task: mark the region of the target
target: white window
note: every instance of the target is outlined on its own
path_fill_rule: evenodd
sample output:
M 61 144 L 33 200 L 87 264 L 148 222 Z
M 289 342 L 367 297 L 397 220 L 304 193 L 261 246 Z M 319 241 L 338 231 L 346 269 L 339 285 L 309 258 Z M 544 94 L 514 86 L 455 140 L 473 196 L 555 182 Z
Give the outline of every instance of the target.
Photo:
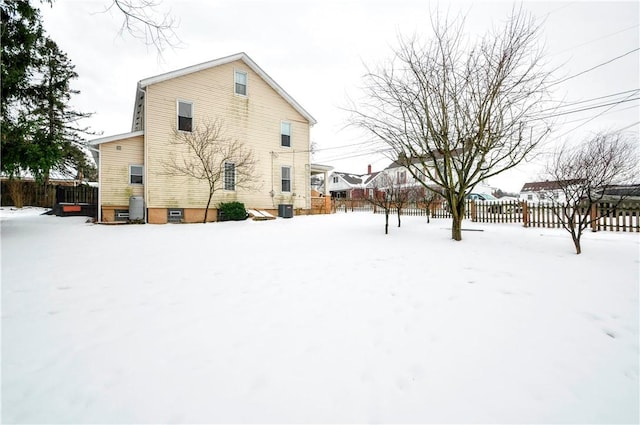
M 248 77 L 246 72 L 236 70 L 234 79 L 235 85 L 235 93 L 240 95 L 247 96 L 247 81 Z
M 224 167 L 224 190 L 235 191 L 236 180 L 235 169 L 235 164 L 230 162 L 225 162 Z
M 336 185 L 339 181 L 339 177 L 335 176 L 333 178 L 333 183 L 336 183 Z
M 143 166 L 141 165 L 130 165 L 129 168 L 129 184 L 143 184 Z
M 397 174 L 397 183 L 400 184 L 405 184 L 406 182 L 406 171 L 398 171 Z
M 281 167 L 281 191 L 284 192 L 291 192 L 291 167 L 285 166 L 286 167 Z
M 177 104 L 178 126 L 179 131 L 191 132 L 193 128 L 193 103 L 184 101 L 178 101 Z
M 291 124 L 287 122 L 281 122 L 281 146 L 286 147 L 290 147 L 291 145 Z

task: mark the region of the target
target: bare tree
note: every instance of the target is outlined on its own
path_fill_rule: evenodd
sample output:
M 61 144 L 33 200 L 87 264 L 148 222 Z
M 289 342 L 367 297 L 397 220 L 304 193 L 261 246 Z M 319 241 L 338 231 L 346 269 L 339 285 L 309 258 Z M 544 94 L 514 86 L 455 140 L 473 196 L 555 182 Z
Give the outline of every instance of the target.
M 619 133 L 599 133 L 578 146 L 573 148 L 565 144 L 558 149 L 546 167 L 546 178 L 554 182 L 555 188 L 543 194 L 545 199 L 560 203 L 560 207 L 552 209 L 562 225 L 571 235 L 577 254 L 581 253 L 581 235 L 595 221 L 601 218 L 597 208 L 592 208 L 606 199 L 616 208 L 628 194 L 623 190 L 611 190 L 614 185 L 633 182 L 638 176 L 638 168 L 637 140 L 625 136 Z
M 395 194 L 392 188 L 395 180 L 387 173 L 382 172 L 376 178 L 376 183 L 372 189 L 373 193 L 366 199 L 375 207 L 384 209 L 385 219 L 385 234 L 388 234 L 389 220 L 389 215 L 391 210 L 395 205 Z
M 433 206 L 437 204 L 442 202 L 443 198 L 441 190 L 431 186 L 422 187 L 420 191 L 416 190 L 418 200 L 425 205 L 426 212 L 427 218 L 427 223 L 430 223 L 430 217 Z
M 213 121 L 202 121 L 190 131 L 174 131 L 171 144 L 177 148 L 169 161 L 163 163 L 165 174 L 173 176 L 184 176 L 208 183 L 208 196 L 203 223 L 207 221 L 208 212 L 214 193 L 220 189 L 235 190 L 239 188 L 250 190 L 258 190 L 258 184 L 255 167 L 257 163 L 252 150 L 246 148 L 242 142 L 227 138 L 223 133 L 223 126 L 219 120 Z
M 164 12 L 159 10 L 162 0 L 111 0 L 111 4 L 106 9 L 106 11 L 116 9 L 122 13 L 123 19 L 120 30 L 120 34 L 127 32 L 133 37 L 144 41 L 147 46 L 154 46 L 160 57 L 167 47 L 178 47 L 181 43 L 175 31 L 178 26 L 178 22 L 169 10 Z
M 402 210 L 407 207 L 409 203 L 413 198 L 414 188 L 413 186 L 405 185 L 400 183 L 396 180 L 389 189 L 392 193 L 393 205 L 396 209 L 397 216 L 398 222 L 398 227 L 401 227 L 401 220 Z
M 387 145 L 392 155 L 400 159 L 415 179 L 425 186 L 434 184 L 444 189 L 443 194 L 452 210 L 452 239 L 462 240 L 461 225 L 465 207 L 465 196 L 479 182 L 514 167 L 523 161 L 545 137 L 550 128 L 542 115 L 550 73 L 543 70 L 542 52 L 538 45 L 540 28 L 531 17 L 521 10 L 514 9 L 504 28 L 490 32 L 474 44 L 466 43 L 463 37 L 463 19 L 450 24 L 437 18 L 432 22 L 434 36 L 428 43 L 421 42 L 416 38 L 409 40 L 401 39 L 393 60 L 375 71 L 368 70 L 364 82 L 364 101 L 351 108 L 351 124 L 362 128 Z

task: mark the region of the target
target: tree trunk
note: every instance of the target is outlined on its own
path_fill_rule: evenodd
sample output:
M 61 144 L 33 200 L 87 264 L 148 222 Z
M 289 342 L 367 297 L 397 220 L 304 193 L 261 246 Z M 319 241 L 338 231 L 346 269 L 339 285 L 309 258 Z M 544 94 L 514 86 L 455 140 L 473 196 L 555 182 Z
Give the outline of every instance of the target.
M 579 237 L 573 236 L 573 240 L 576 251 L 576 254 L 581 254 L 581 246 Z
M 206 206 L 205 211 L 203 222 L 204 223 L 208 222 L 207 221 L 208 216 L 208 212 L 211 201 L 213 195 L 213 191 L 209 193 L 208 201 Z
M 397 210 L 398 222 L 398 227 L 401 227 L 401 210 L 399 209 Z
M 462 241 L 462 221 L 464 217 L 464 211 L 465 207 L 464 200 L 461 202 L 456 202 L 454 206 L 453 202 L 451 206 L 452 214 L 452 239 L 458 241 Z
M 385 234 L 388 234 L 389 218 L 389 212 L 387 209 L 385 212 Z
M 461 221 L 462 221 L 461 217 L 459 216 L 454 215 L 453 219 L 452 220 L 452 239 L 457 241 L 461 241 L 462 239 L 462 232 L 461 234 L 462 228 L 461 230 L 462 225 Z

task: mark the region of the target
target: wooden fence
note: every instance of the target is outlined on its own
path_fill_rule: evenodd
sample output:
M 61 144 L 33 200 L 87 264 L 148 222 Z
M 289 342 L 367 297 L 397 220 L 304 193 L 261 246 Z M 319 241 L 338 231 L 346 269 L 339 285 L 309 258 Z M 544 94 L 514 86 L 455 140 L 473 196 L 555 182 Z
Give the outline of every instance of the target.
M 469 219 L 474 222 L 487 223 L 521 223 L 526 227 L 540 227 L 557 228 L 562 227 L 562 204 L 541 204 L 513 201 L 494 202 L 468 201 L 465 208 L 465 219 Z M 605 230 L 609 231 L 640 232 L 640 202 L 626 202 L 618 205 L 603 203 L 594 206 L 590 211 L 584 210 L 580 212 L 583 216 L 588 215 L 591 229 L 595 231 Z M 340 198 L 332 200 L 332 212 L 362 212 L 385 213 L 382 209 L 376 208 L 366 200 L 356 200 Z M 445 202 L 429 207 L 429 215 L 434 218 L 451 218 L 451 213 Z M 401 210 L 402 215 L 413 216 L 427 216 L 427 208 L 423 205 L 411 204 Z M 397 214 L 397 209 L 391 209 L 390 214 Z
M 14 196 L 21 196 L 23 205 L 51 208 L 60 203 L 68 203 L 77 204 L 84 203 L 97 205 L 98 201 L 98 188 L 86 185 L 80 185 L 76 186 L 51 184 L 45 187 L 38 185 L 33 181 L 27 180 L 15 180 L 11 183 L 7 180 L 3 180 L 0 189 L 2 194 L 0 202 L 2 206 L 12 206 L 16 205 L 16 201 L 12 198 L 12 191 L 9 185 L 14 184 Z
M 86 185 L 76 186 L 77 187 L 67 186 L 56 186 L 56 203 L 71 203 L 78 204 L 82 203 L 98 205 L 98 188 Z

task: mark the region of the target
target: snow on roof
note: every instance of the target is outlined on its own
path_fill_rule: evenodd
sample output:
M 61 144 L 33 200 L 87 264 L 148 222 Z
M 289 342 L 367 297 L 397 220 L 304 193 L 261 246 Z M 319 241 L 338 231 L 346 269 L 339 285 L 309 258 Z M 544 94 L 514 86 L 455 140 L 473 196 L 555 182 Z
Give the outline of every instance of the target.
M 574 182 L 578 183 L 578 180 L 573 180 L 549 181 L 532 182 L 528 182 L 523 185 L 521 192 L 535 192 L 547 190 L 556 190 L 561 188 L 560 183 L 570 184 Z
M 233 62 L 240 60 L 246 64 L 255 72 L 308 121 L 311 125 L 315 125 L 317 122 L 309 112 L 308 112 L 296 101 L 244 52 L 240 52 L 232 55 L 220 58 L 150 77 L 140 80 L 137 85 L 132 125 L 132 131 L 143 130 L 144 112 L 144 88 L 150 85 L 159 83 L 168 80 Z

